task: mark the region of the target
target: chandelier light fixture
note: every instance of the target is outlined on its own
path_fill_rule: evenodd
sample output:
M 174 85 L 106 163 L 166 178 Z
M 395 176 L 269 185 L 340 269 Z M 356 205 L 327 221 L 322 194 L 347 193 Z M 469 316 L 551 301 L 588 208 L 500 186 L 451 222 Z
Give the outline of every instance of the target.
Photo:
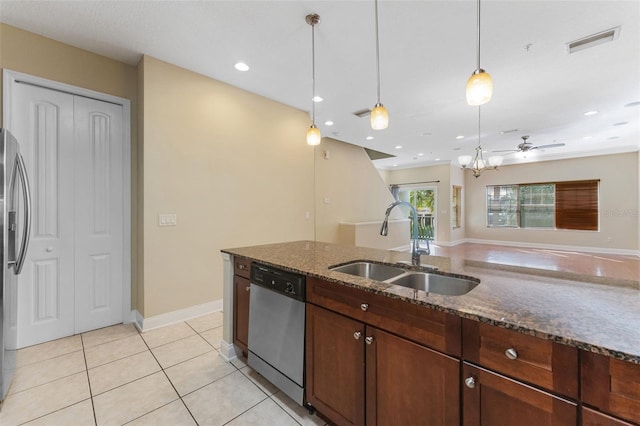
M 380 72 L 379 49 L 379 39 L 378 16 L 378 0 L 375 0 L 375 25 L 376 47 L 376 56 L 377 78 L 377 102 L 370 114 L 370 120 L 372 129 L 379 130 L 387 128 L 389 123 L 389 115 L 387 110 L 380 101 Z
M 305 18 L 306 23 L 312 26 L 312 124 L 308 130 L 306 137 L 308 145 L 315 146 L 321 144 L 321 133 L 315 123 L 315 100 L 316 96 L 315 89 L 315 25 L 319 23 L 321 17 L 317 14 L 308 14 Z
M 480 141 L 481 137 L 481 107 L 478 105 L 478 145 L 475 150 L 475 157 L 468 155 L 463 155 L 458 157 L 458 161 L 461 167 L 464 169 L 470 170 L 475 178 L 479 177 L 481 173 L 487 170 L 497 170 L 499 166 L 503 164 L 503 157 L 499 155 L 495 156 L 489 156 L 488 161 L 484 159 Z
M 466 97 L 468 105 L 476 106 L 483 105 L 491 100 L 493 89 L 493 85 L 491 77 L 480 65 L 480 47 L 481 27 L 480 23 L 481 15 L 480 0 L 477 0 L 477 44 L 476 48 L 477 52 L 477 68 L 476 68 L 467 82 L 466 89 Z

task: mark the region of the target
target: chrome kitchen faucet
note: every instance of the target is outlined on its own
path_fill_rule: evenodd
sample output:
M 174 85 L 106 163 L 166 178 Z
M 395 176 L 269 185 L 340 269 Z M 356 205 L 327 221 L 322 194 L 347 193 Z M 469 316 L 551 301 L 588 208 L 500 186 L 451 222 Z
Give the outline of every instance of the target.
M 411 208 L 413 218 L 412 237 L 412 265 L 420 265 L 420 255 L 430 255 L 429 239 L 425 238 L 427 245 L 426 249 L 420 248 L 419 242 L 421 239 L 418 234 L 418 220 L 416 208 L 410 203 L 403 201 L 396 201 L 387 207 L 384 220 L 381 228 L 380 235 L 387 236 L 388 232 L 388 222 L 389 216 L 393 208 L 399 205 L 405 205 Z

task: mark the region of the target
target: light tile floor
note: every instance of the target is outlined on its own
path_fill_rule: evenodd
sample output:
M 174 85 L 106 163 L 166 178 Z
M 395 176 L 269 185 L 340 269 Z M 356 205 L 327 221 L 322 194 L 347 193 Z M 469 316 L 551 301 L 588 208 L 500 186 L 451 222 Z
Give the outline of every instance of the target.
M 218 312 L 176 324 L 141 333 L 131 324 L 113 326 L 18 350 L 18 367 L 11 388 L 0 413 L 0 426 L 24 425 L 71 426 L 98 425 L 147 425 L 160 426 L 203 425 L 266 426 L 325 425 L 324 421 L 299 406 L 240 360 L 227 362 L 218 354 L 219 344 L 222 337 L 222 313 Z

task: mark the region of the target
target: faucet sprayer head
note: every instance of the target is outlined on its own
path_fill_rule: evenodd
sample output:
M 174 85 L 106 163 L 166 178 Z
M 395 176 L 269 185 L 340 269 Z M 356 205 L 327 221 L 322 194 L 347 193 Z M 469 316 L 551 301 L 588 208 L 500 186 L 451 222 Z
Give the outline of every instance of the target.
M 387 215 L 384 220 L 381 228 L 380 235 L 385 236 L 387 236 L 388 232 L 388 215 Z

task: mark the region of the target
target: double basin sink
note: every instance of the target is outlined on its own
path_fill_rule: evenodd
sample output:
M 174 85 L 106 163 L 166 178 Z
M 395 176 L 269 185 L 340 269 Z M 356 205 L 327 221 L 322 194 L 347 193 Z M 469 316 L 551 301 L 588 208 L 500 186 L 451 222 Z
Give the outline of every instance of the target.
M 413 271 L 394 266 L 363 261 L 359 261 L 344 265 L 333 267 L 330 270 L 373 280 L 401 286 L 417 290 L 450 296 L 458 296 L 466 294 L 479 284 L 479 280 L 461 278 L 435 273 Z

